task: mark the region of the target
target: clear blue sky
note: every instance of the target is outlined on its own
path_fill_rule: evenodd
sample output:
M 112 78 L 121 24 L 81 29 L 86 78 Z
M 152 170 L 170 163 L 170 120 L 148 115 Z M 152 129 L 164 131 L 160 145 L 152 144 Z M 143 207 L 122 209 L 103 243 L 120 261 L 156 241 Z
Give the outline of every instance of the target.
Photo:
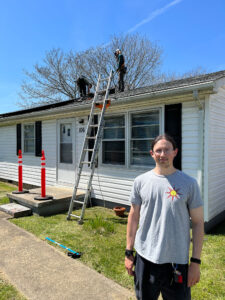
M 20 109 L 16 104 L 19 98 L 18 94 L 24 76 L 23 69 L 32 71 L 34 63 L 40 63 L 49 49 L 61 47 L 64 51 L 74 50 L 81 51 L 90 47 L 108 43 L 111 35 L 120 33 L 137 32 L 146 35 L 149 39 L 158 43 L 164 50 L 162 71 L 182 73 L 200 66 L 210 72 L 225 70 L 225 0 L 112 0 L 87 0 L 83 1 L 69 0 L 8 0 L 0 2 L 0 113 L 14 111 Z

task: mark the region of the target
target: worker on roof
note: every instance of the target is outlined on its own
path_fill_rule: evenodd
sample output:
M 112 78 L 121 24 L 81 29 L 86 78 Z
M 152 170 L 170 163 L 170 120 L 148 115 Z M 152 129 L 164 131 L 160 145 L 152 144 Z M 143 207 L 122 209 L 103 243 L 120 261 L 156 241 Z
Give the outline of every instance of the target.
M 89 95 L 90 91 L 90 90 L 92 86 L 92 85 L 87 79 L 85 76 L 81 75 L 76 81 L 76 83 L 78 87 L 80 95 L 80 98 L 84 98 L 87 96 L 87 92 Z
M 120 49 L 117 49 L 114 54 L 116 58 L 117 62 L 117 72 L 119 73 L 118 84 L 120 93 L 121 92 L 125 91 L 124 90 L 124 76 L 126 72 L 125 61 L 123 54 L 122 54 Z

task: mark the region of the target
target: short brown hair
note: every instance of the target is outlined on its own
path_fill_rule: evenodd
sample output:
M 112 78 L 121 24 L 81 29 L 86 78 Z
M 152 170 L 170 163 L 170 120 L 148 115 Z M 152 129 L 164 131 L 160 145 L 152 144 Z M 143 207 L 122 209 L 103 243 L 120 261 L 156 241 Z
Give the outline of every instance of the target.
M 165 133 L 164 134 L 157 136 L 153 141 L 151 145 L 151 150 L 153 151 L 155 144 L 159 141 L 163 139 L 164 139 L 172 144 L 173 148 L 174 151 L 177 147 L 176 143 L 173 137 Z

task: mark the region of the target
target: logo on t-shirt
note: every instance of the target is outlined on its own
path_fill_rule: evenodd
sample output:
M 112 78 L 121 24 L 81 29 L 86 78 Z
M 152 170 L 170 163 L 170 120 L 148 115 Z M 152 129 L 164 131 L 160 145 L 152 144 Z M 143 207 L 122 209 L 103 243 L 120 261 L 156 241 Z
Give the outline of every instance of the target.
M 179 189 L 177 189 L 174 187 L 172 188 L 168 187 L 169 191 L 165 193 L 169 194 L 167 198 L 167 199 L 171 197 L 172 201 L 175 199 L 173 198 L 178 199 L 181 197 L 179 196 L 183 194 L 179 193 Z

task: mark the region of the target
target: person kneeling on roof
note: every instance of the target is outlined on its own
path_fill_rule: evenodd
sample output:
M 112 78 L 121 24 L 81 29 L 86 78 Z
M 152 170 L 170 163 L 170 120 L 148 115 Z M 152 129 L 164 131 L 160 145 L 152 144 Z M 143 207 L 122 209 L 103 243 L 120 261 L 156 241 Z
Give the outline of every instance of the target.
M 92 85 L 87 79 L 86 77 L 82 75 L 82 76 L 79 77 L 76 81 L 76 83 L 78 87 L 80 95 L 80 98 L 83 98 L 87 96 L 87 92 L 89 95 L 90 91 L 90 90 L 92 86 Z

